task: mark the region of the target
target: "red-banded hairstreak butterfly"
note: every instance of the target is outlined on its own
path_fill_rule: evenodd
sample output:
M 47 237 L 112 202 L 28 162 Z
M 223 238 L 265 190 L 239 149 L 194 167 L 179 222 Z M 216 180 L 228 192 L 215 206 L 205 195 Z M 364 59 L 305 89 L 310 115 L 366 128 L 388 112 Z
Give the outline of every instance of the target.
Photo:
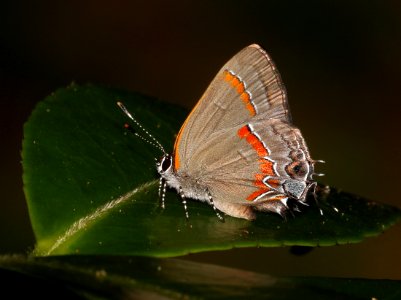
M 311 159 L 308 149 L 299 129 L 292 125 L 286 91 L 278 71 L 270 57 L 260 46 L 254 44 L 245 48 L 228 61 L 219 71 L 204 94 L 193 109 L 183 124 L 176 138 L 172 155 L 168 154 L 156 139 L 152 136 L 134 119 L 121 102 L 117 104 L 152 139 L 154 143 L 165 154 L 157 164 L 157 170 L 161 176 L 159 190 L 161 194 L 163 208 L 166 186 L 176 189 L 181 196 L 187 219 L 188 215 L 186 204 L 186 198 L 199 200 L 212 206 L 219 218 L 223 219 L 219 211 L 234 217 L 249 219 L 255 219 L 255 211 L 275 212 L 283 216 L 289 209 L 288 200 L 293 199 L 296 203 L 305 204 L 308 192 L 317 186 L 312 175 L 323 175 L 314 173 L 314 164 L 319 161 Z

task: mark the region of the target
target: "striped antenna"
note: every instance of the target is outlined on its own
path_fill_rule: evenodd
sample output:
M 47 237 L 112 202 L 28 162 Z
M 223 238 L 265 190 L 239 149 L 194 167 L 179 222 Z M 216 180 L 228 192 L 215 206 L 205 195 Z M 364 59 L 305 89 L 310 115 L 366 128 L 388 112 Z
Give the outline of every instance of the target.
M 151 140 L 152 141 L 149 141 L 145 138 L 136 133 L 134 134 L 150 144 L 161 150 L 165 155 L 167 154 L 165 150 L 158 140 L 151 135 L 131 114 L 127 109 L 122 102 L 118 101 L 117 104 L 124 113 L 141 129 Z

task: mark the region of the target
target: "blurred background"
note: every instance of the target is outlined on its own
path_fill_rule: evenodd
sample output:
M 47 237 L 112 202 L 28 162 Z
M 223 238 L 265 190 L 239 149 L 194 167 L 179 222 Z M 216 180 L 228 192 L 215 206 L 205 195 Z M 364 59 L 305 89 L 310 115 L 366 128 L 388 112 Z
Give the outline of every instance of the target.
M 378 201 L 401 207 L 399 185 L 401 161 L 400 149 L 401 77 L 401 2 L 396 0 L 348 1 L 205 1 L 19 1 L 1 1 L 0 8 L 0 192 L 0 253 L 25 253 L 34 246 L 34 240 L 22 187 L 22 171 L 20 154 L 24 123 L 37 103 L 53 91 L 74 81 L 78 83 L 97 83 L 144 93 L 190 109 L 194 105 L 218 70 L 235 53 L 249 44 L 256 42 L 266 49 L 276 63 L 288 91 L 294 123 L 301 128 L 314 159 L 325 159 L 327 163 L 317 170 L 326 174 L 322 181 L 332 186 Z M 314 275 L 401 279 L 401 226 L 397 225 L 379 237 L 371 238 L 360 244 L 315 249 L 310 253 L 301 257 L 292 256 L 288 248 L 274 249 L 245 249 L 189 255 L 188 259 L 219 264 L 279 275 Z

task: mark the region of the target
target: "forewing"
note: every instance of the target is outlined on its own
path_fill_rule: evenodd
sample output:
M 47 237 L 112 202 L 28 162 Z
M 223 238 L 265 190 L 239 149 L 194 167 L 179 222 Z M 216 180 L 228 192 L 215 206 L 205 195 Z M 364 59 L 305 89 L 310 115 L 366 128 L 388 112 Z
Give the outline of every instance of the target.
M 213 133 L 238 125 L 245 124 L 260 117 L 278 119 L 290 123 L 290 115 L 288 107 L 286 91 L 274 63 L 263 49 L 254 44 L 245 48 L 228 61 L 217 74 L 208 88 L 184 123 L 180 130 L 174 148 L 175 168 L 176 172 L 181 168 L 187 168 L 189 159 L 200 145 L 206 142 Z

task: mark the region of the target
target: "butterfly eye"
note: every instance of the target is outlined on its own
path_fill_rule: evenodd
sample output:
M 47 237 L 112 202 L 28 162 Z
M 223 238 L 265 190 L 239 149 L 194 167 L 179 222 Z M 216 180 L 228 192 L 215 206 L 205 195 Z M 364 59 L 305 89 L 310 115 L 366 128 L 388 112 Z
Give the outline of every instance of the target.
M 164 173 L 165 172 L 170 168 L 172 164 L 172 160 L 171 156 L 165 156 L 162 161 L 161 165 L 161 169 Z

